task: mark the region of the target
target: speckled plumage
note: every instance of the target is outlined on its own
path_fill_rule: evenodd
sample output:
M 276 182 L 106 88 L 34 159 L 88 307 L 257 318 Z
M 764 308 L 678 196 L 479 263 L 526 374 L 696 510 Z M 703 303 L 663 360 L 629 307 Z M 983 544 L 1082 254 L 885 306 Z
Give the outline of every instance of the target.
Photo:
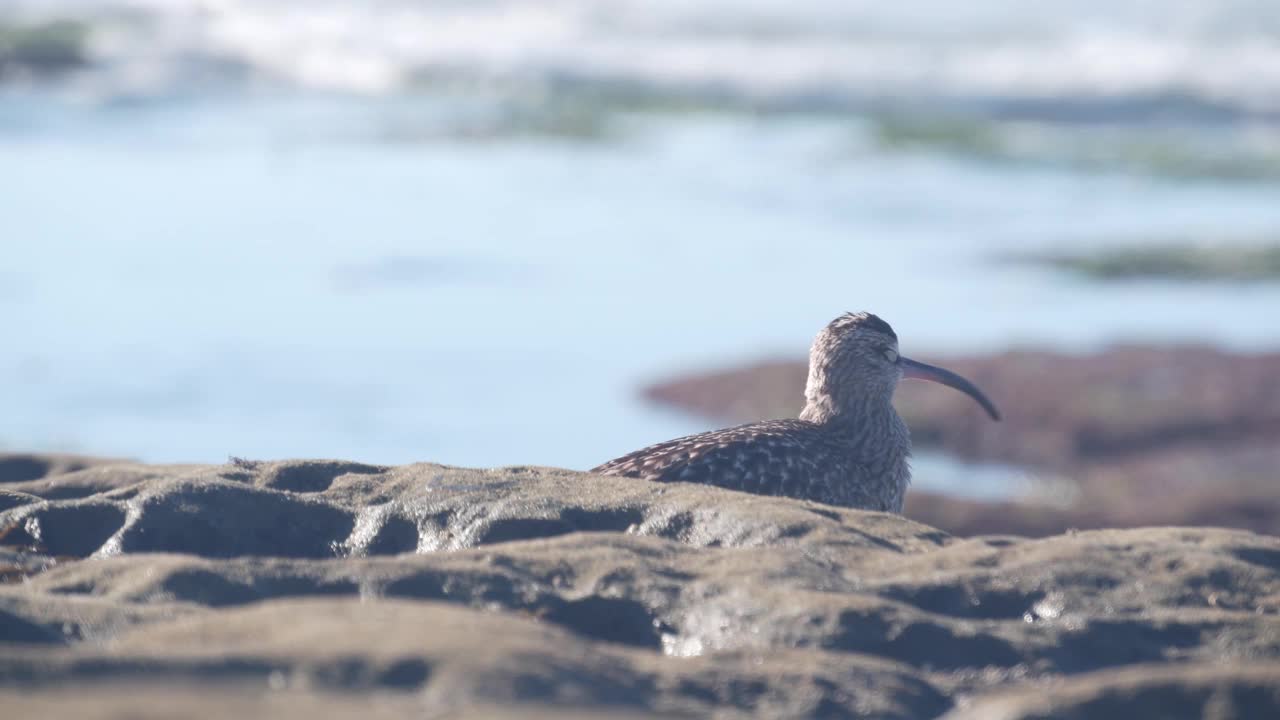
M 633 452 L 597 467 L 592 472 L 667 482 L 691 482 L 708 484 L 759 494 L 785 496 L 856 508 L 900 512 L 909 479 L 909 440 L 904 430 L 903 442 L 876 456 L 817 423 L 796 419 L 783 419 L 753 423 L 667 441 Z
M 595 467 L 592 472 L 667 482 L 697 482 L 761 494 L 786 496 L 863 509 L 901 512 L 909 478 L 910 437 L 907 428 L 891 404 L 892 394 L 903 374 L 897 363 L 897 338 L 890 326 L 874 314 L 850 312 L 835 319 L 817 335 L 810 353 L 810 371 L 805 393 L 807 403 L 799 418 L 760 422 L 674 439 L 636 451 Z

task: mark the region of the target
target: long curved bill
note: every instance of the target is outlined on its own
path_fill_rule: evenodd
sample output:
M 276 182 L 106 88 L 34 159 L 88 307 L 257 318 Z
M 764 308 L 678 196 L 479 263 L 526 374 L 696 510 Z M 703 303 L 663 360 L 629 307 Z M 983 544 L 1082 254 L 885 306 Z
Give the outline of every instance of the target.
M 915 361 L 905 357 L 900 356 L 899 363 L 903 371 L 903 377 L 927 380 L 949 386 L 968 395 L 983 407 L 992 419 L 998 422 L 1001 418 L 1000 413 L 993 403 L 971 382 L 958 374 L 942 368 Z

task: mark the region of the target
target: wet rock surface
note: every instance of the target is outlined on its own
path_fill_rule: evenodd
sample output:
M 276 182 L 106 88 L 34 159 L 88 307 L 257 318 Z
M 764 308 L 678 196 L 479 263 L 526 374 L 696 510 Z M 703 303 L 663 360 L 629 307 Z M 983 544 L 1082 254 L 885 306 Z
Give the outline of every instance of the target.
M 904 518 L 684 484 L 661 484 L 538 468 L 471 470 L 424 464 L 390 468 L 335 461 L 237 462 L 221 466 L 103 465 L 6 484 L 10 504 L 0 508 L 0 702 L 40 717 L 163 716 L 259 715 L 325 717 L 359 709 L 374 717 L 432 713 L 479 717 L 598 716 L 851 717 L 1135 717 L 1136 708 L 1176 707 L 1183 716 L 1271 717 L 1280 715 L 1280 538 L 1224 529 L 1152 528 L 1082 532 L 1040 539 L 993 536 L 960 539 Z

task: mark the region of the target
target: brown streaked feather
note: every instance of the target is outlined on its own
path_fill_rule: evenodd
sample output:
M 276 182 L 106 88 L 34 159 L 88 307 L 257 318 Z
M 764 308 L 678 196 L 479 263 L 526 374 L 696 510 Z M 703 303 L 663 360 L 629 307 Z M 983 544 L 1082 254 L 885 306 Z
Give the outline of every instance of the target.
M 896 509 L 891 499 L 869 491 L 870 467 L 858 462 L 845 446 L 818 425 L 802 420 L 783 419 L 754 423 L 670 440 L 638 450 L 593 468 L 591 472 L 663 482 L 686 482 L 706 484 L 757 494 L 796 497 L 832 504 L 891 511 Z

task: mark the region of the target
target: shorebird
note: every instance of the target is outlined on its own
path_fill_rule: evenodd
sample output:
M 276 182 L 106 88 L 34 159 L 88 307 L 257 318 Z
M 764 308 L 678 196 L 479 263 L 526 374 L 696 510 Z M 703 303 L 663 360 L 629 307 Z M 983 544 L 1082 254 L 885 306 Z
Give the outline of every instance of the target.
M 1001 418 L 995 406 L 972 382 L 950 371 L 903 357 L 898 353 L 898 338 L 888 323 L 871 313 L 845 313 L 831 322 L 817 335 L 811 347 L 804 408 L 797 419 L 770 420 L 678 438 L 638 450 L 595 467 L 591 472 L 666 482 L 696 482 L 767 495 L 786 496 L 848 507 L 901 513 L 909 478 L 910 435 L 907 427 L 892 405 L 892 396 L 901 378 L 919 378 L 950 386 L 971 396 L 995 421 Z

